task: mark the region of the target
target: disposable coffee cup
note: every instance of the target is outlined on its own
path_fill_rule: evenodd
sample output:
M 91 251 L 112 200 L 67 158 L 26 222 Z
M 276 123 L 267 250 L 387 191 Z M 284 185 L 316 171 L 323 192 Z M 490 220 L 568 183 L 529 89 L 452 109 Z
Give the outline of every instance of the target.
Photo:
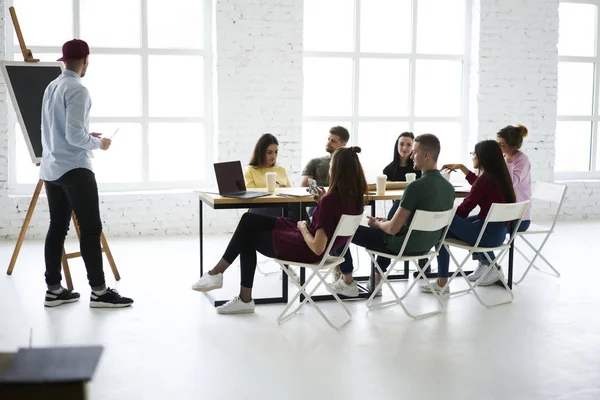
M 266 179 L 267 189 L 268 192 L 274 192 L 276 187 L 277 173 L 273 172 L 267 172 L 265 175 Z
M 383 175 L 381 175 L 376 177 L 376 189 L 377 195 L 384 195 L 385 193 L 386 184 L 387 176 Z
M 407 173 L 405 174 L 406 180 L 408 183 L 412 182 L 416 180 L 416 173 Z

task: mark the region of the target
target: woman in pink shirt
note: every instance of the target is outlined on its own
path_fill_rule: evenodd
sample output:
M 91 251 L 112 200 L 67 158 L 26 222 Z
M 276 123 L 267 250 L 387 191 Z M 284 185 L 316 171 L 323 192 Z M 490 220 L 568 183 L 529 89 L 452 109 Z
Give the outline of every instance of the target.
M 512 180 L 516 196 L 516 202 L 531 200 L 532 193 L 531 184 L 531 165 L 529 159 L 524 153 L 520 151 L 524 138 L 528 135 L 528 131 L 526 127 L 522 125 L 513 126 L 509 125 L 502 129 L 497 134 L 497 141 L 500 145 Z M 531 221 L 530 210 L 529 208 L 520 226 L 518 231 L 525 231 L 529 228 Z

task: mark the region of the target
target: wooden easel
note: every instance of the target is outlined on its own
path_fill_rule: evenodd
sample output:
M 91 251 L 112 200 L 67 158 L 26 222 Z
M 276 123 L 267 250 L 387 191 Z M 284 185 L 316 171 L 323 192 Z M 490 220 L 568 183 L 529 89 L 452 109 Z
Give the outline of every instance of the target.
M 22 227 L 19 235 L 6 274 L 11 275 L 13 271 L 30 222 L 42 188 L 44 181 L 40 179 L 36 186 Z M 26 48 L 25 42 L 23 38 L 14 7 L 10 7 L 9 9 L 13 23 L 25 62 L 39 62 L 39 59 L 34 59 L 31 50 Z M 73 291 L 73 284 L 68 263 L 68 259 L 82 257 L 80 252 L 67 253 L 63 247 L 62 265 L 68 289 Z M 101 242 L 101 250 L 105 253 L 114 276 L 117 281 L 121 279 L 106 239 L 102 231 L 100 238 Z M 78 239 L 81 240 L 80 231 L 77 219 L 73 211 L 72 219 Z

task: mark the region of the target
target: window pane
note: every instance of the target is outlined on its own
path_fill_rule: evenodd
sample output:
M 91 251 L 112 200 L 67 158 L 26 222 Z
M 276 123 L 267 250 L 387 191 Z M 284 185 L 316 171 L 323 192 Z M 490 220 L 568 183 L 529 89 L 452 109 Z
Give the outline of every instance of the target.
M 205 137 L 203 124 L 195 123 L 151 123 L 149 131 L 149 175 L 151 181 L 199 181 L 205 179 L 206 174 L 205 167 Z
M 140 33 L 141 29 L 140 24 L 141 18 L 140 1 L 106 0 L 81 0 L 81 37 L 92 47 L 130 47 L 137 48 L 141 46 Z
M 337 121 L 325 122 L 320 121 L 318 122 L 303 122 L 302 137 L 302 163 L 301 168 L 303 169 L 309 161 L 314 158 L 326 156 L 328 154 L 325 149 L 331 127 L 338 125 L 344 126 L 346 128 L 350 131 L 351 126 L 350 122 L 341 122 Z
M 304 50 L 323 51 L 352 51 L 354 47 L 353 43 L 354 9 L 354 1 L 348 0 L 304 0 Z
M 411 0 L 370 0 L 361 2 L 361 14 L 360 47 L 362 52 L 375 52 L 408 53 L 411 49 L 412 23 Z
M 129 55 L 117 55 L 91 54 L 90 63 L 82 82 L 89 90 L 92 101 L 91 117 L 132 117 L 141 116 L 141 104 L 142 100 L 141 87 L 141 56 Z
M 165 56 L 151 55 L 149 59 L 149 108 L 151 117 L 202 117 L 204 113 L 204 103 L 203 99 L 204 85 L 204 76 L 203 57 L 197 56 Z M 175 70 L 176 66 L 185 66 L 187 73 L 179 73 Z
M 28 48 L 36 46 L 56 46 L 61 47 L 64 42 L 73 39 L 73 9 L 72 0 L 14 0 L 14 5 L 22 32 Z M 16 35 L 14 33 L 14 41 L 15 47 L 19 45 Z M 15 32 L 11 22 L 9 29 Z M 35 52 L 32 56 L 36 57 Z M 7 11 L 7 19 L 9 15 Z
M 594 64 L 590 63 L 582 63 L 560 62 L 558 68 L 558 102 L 557 109 L 558 115 L 592 115 L 592 109 L 594 78 Z
M 463 139 L 462 128 L 462 124 L 451 122 L 415 122 L 414 127 L 414 132 L 415 136 L 427 133 L 431 133 L 437 136 L 440 141 L 441 152 L 438 161 L 438 167 L 450 163 L 462 163 L 469 159 L 468 154 L 470 150 L 464 151 L 462 145 Z M 465 164 L 469 168 L 473 167 L 469 164 Z
M 33 163 L 23 135 L 23 133 L 19 124 L 15 124 L 16 154 L 15 158 L 16 176 L 16 184 L 22 184 L 37 183 L 39 179 L 39 168 Z
M 162 0 L 148 0 L 148 44 L 150 48 L 174 48 L 197 49 L 203 48 L 204 32 L 203 1 L 195 0 L 169 0 L 169 7 L 165 7 L 165 2 Z
M 359 112 L 361 116 L 403 116 L 408 115 L 409 75 L 409 61 L 407 60 L 361 59 L 360 64 L 359 99 Z
M 428 54 L 460 54 L 464 52 L 465 30 L 465 16 L 466 12 L 464 0 L 418 0 L 417 3 L 417 52 Z
M 591 126 L 591 122 L 581 121 L 558 121 L 556 133 L 556 158 L 555 171 L 560 172 L 568 172 L 589 171 L 590 162 Z
M 385 166 L 393 160 L 395 141 L 402 132 L 410 130 L 408 123 L 402 122 L 360 122 L 358 129 L 358 145 L 362 150 L 359 156 L 369 183 L 374 183 L 376 175 L 381 175 Z
M 558 53 L 562 56 L 595 56 L 596 23 L 597 6 L 590 4 L 572 4 L 559 2 L 559 30 Z
M 92 160 L 94 170 L 98 182 L 141 182 L 142 178 L 142 144 L 141 125 L 132 123 L 90 123 L 90 132 L 95 132 L 102 133 L 104 137 L 110 138 L 117 128 L 119 130 L 115 136 L 109 149 L 105 151 L 97 150 L 93 151 L 94 157 Z
M 415 114 L 419 116 L 460 116 L 462 107 L 462 61 L 417 60 L 416 68 L 415 99 Z
M 303 101 L 304 115 L 311 116 L 349 116 L 352 112 L 352 87 L 353 67 L 351 59 L 315 58 L 304 58 L 304 96 Z

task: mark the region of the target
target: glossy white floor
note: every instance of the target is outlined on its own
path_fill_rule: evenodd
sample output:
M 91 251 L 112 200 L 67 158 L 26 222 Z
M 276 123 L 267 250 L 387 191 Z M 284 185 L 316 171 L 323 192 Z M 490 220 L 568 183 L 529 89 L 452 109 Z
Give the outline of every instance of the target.
M 218 316 L 203 295 L 188 289 L 198 275 L 198 239 L 190 237 L 111 239 L 110 244 L 123 279 L 117 284 L 107 273 L 108 282 L 136 301 L 132 308 L 119 310 L 93 310 L 88 307 L 89 292 L 82 261 L 73 262 L 73 278 L 82 295 L 82 301 L 52 309 L 43 308 L 43 242 L 27 241 L 12 277 L 0 273 L 0 352 L 27 346 L 31 327 L 34 346 L 102 344 L 106 348 L 90 389 L 90 400 L 133 399 L 343 399 L 365 398 L 394 399 L 560 399 L 579 400 L 600 398 L 600 276 L 597 259 L 592 252 L 598 245 L 600 221 L 562 222 L 545 252 L 564 275 L 557 279 L 534 272 L 515 291 L 515 303 L 485 310 L 471 294 L 451 299 L 446 313 L 421 321 L 410 320 L 398 306 L 368 313 L 364 301 L 348 302 L 355 318 L 340 333 L 329 328 L 309 305 L 301 315 L 279 327 L 275 321 L 283 305 L 259 306 L 255 315 Z M 221 253 L 228 237 L 214 236 L 205 241 L 207 265 L 215 262 Z M 280 286 L 278 275 L 256 279 L 256 295 L 276 294 Z M 218 297 L 230 297 L 237 292 L 238 273 L 232 268 Z M 15 242 L 0 242 L 0 259 L 6 268 Z M 417 294 L 410 302 L 416 307 L 433 305 L 427 295 Z M 341 319 L 342 315 L 334 303 L 326 303 L 324 310 Z M 500 298 L 500 289 L 486 289 L 486 294 Z M 274 270 L 273 264 L 265 264 L 262 268 Z M 465 283 L 456 282 L 455 289 Z

